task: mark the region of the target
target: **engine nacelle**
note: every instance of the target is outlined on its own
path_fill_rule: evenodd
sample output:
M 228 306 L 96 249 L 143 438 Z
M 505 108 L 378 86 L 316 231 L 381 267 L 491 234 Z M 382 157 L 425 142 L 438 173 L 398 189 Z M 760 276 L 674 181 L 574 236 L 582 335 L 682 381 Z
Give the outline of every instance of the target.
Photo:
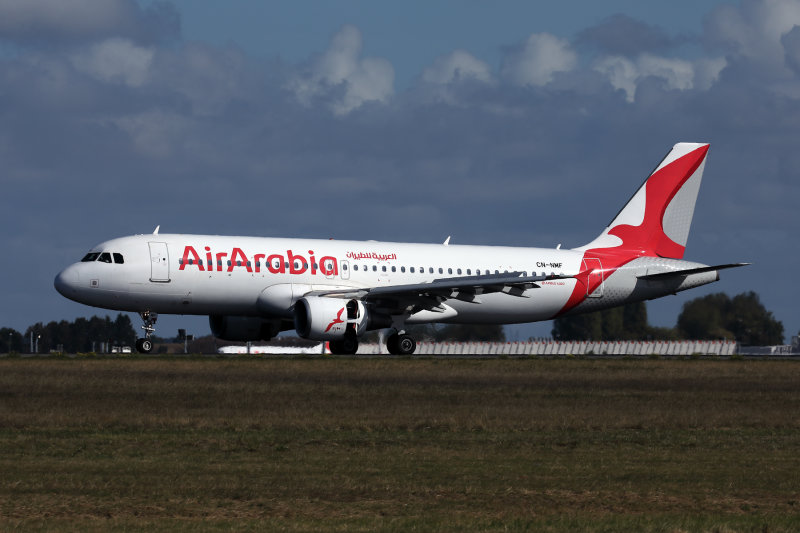
M 213 315 L 209 316 L 210 327 L 213 335 L 218 338 L 229 341 L 252 341 L 269 340 L 282 331 L 282 324 L 280 319 L 264 319 L 259 317 L 237 316 L 228 316 Z
M 307 339 L 325 341 L 342 339 L 348 329 L 353 329 L 357 335 L 361 335 L 367 328 L 367 311 L 362 301 L 310 296 L 299 299 L 294 306 L 294 318 L 295 328 L 299 336 Z

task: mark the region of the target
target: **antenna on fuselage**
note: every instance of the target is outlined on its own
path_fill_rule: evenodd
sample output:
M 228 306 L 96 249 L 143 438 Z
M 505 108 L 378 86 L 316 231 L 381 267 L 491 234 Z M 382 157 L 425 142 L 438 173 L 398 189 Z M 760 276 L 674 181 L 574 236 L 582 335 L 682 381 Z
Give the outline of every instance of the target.
M 153 232 L 153 235 L 158 235 L 159 233 L 160 225 L 158 225 Z

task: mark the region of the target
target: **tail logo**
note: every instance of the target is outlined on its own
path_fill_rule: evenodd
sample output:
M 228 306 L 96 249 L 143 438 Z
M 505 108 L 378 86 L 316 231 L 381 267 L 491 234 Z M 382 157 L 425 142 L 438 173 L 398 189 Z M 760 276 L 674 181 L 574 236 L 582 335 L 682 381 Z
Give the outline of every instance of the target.
M 683 258 L 685 246 L 676 242 L 667 235 L 664 226 L 664 219 L 667 208 L 686 182 L 693 176 L 704 160 L 709 147 L 705 145 L 669 163 L 652 174 L 645 184 L 645 195 L 644 216 L 641 224 L 637 226 L 622 223 L 613 227 L 608 233 L 621 239 L 623 248 L 644 255 L 675 258 Z

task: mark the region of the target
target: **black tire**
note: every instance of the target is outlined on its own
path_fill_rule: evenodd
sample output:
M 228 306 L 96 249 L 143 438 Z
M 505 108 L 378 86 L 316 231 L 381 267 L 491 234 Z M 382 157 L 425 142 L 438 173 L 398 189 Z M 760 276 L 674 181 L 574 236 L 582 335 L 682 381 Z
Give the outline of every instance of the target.
M 341 355 L 345 354 L 344 349 L 343 351 L 342 341 L 329 341 L 328 343 L 329 351 L 331 355 Z
M 146 338 L 141 339 L 137 339 L 136 344 L 136 348 L 138 352 L 142 353 L 147 354 L 151 352 L 153 348 L 153 344 L 151 340 Z
M 395 332 L 386 339 L 386 347 L 388 352 L 393 355 L 400 355 L 399 350 L 399 335 Z
M 358 339 L 356 335 L 352 332 L 347 332 L 341 342 L 341 346 L 344 354 L 353 355 L 357 353 L 358 347 Z
M 404 334 L 398 336 L 397 345 L 398 355 L 409 355 L 413 354 L 416 348 L 416 342 L 410 335 Z

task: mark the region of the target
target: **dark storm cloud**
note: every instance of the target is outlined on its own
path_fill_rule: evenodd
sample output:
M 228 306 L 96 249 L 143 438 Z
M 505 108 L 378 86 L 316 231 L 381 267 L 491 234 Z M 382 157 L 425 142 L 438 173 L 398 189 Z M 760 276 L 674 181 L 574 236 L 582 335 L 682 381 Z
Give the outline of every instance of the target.
M 141 42 L 151 43 L 176 38 L 180 30 L 180 18 L 173 6 L 165 2 L 155 2 L 143 9 L 135 0 L 0 0 L 0 39 L 20 44 L 47 45 L 66 43 L 73 44 L 111 37 L 125 37 Z
M 454 243 L 581 246 L 596 236 L 675 141 L 711 141 L 712 148 L 686 257 L 710 263 L 744 260 L 758 263 L 746 274 L 730 274 L 733 283 L 710 290 L 756 290 L 783 321 L 792 315 L 785 287 L 792 287 L 797 252 L 785 250 L 795 223 L 800 163 L 794 144 L 800 133 L 800 84 L 792 67 L 797 56 L 797 33 L 763 4 L 735 53 L 690 59 L 656 53 L 670 48 L 661 30 L 617 19 L 585 32 L 578 41 L 592 40 L 601 51 L 580 59 L 577 45 L 550 34 L 533 34 L 522 43 L 510 43 L 499 73 L 465 51 L 453 51 L 425 69 L 414 88 L 395 94 L 392 67 L 386 59 L 365 57 L 358 28 L 344 27 L 321 52 L 300 66 L 256 59 L 238 49 L 191 42 L 168 46 L 136 37 L 134 29 L 149 11 L 118 1 L 122 20 L 107 15 L 88 31 L 35 25 L 39 41 L 72 39 L 71 46 L 25 49 L 0 61 L 0 152 L 4 190 L 0 200 L 1 245 L 7 256 L 26 259 L 8 264 L 1 283 L 5 301 L 0 324 L 22 328 L 33 322 L 92 312 L 66 301 L 52 290 L 53 275 L 95 243 L 120 235 L 151 232 L 158 223 L 164 232 L 270 235 L 439 242 L 452 233 Z M 619 27 L 633 24 L 640 54 L 602 37 L 615 20 Z M 718 43 L 736 35 L 730 29 L 748 19 L 727 12 L 714 23 Z M 757 59 L 779 54 L 780 66 L 767 68 Z
M 687 41 L 688 37 L 675 38 L 670 36 L 660 27 L 648 24 L 623 14 L 616 14 L 609 17 L 599 24 L 582 30 L 578 35 L 576 41 L 578 45 L 594 47 L 600 52 L 614 55 L 633 56 L 646 52 L 662 52 L 672 47 Z

